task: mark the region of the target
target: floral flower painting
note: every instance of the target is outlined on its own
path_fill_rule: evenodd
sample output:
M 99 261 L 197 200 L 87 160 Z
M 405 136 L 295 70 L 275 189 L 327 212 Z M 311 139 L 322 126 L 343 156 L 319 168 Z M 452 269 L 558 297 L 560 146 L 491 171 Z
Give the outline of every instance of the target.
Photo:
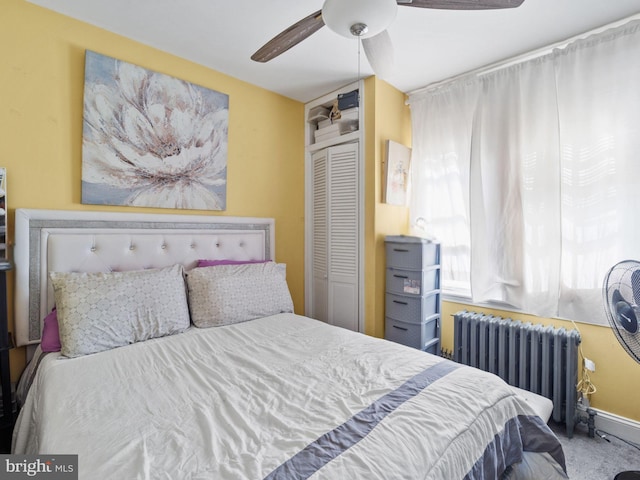
M 86 51 L 82 162 L 82 204 L 93 204 L 209 210 L 226 210 L 226 182 L 228 115 L 228 95 L 93 52 Z

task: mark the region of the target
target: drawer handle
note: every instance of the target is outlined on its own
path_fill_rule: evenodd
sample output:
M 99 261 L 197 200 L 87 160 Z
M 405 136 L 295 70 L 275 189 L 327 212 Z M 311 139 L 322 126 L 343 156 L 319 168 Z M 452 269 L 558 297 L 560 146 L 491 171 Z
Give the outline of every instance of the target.
M 409 250 L 408 249 L 404 249 L 394 248 L 393 251 L 398 252 L 409 252 Z
M 408 328 L 398 327 L 400 326 L 393 325 L 393 328 L 398 329 L 404 331 L 408 331 Z
M 397 300 L 393 300 L 393 303 L 404 305 L 408 305 L 408 302 L 405 302 Z
M 393 275 L 395 278 L 408 279 L 409 277 L 405 275 L 401 275 L 395 274 Z

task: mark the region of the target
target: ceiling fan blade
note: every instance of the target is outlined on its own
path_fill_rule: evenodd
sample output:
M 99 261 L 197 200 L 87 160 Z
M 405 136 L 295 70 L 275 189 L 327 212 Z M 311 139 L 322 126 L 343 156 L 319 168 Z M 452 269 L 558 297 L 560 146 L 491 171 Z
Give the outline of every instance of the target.
M 251 56 L 252 60 L 263 63 L 271 60 L 299 43 L 311 35 L 324 26 L 321 9 L 294 24 L 273 38 Z
M 387 79 L 393 71 L 394 61 L 394 55 L 392 43 L 388 31 L 384 30 L 374 36 L 362 39 L 362 45 L 368 61 L 376 75 L 382 79 Z
M 458 10 L 477 10 L 496 9 L 515 8 L 521 5 L 524 0 L 397 0 L 398 6 L 406 6 L 424 8 Z

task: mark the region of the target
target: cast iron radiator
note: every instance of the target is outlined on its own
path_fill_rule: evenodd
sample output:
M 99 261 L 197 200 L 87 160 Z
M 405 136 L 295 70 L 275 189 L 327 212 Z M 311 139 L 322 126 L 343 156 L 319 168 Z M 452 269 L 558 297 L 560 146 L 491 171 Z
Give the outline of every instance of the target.
M 568 436 L 572 436 L 576 420 L 578 357 L 578 346 L 581 340 L 578 331 L 507 319 L 470 311 L 459 311 L 454 316 L 454 347 L 453 358 L 456 362 L 468 365 L 496 374 L 511 385 L 543 396 L 553 401 L 552 418 L 557 422 L 565 422 Z

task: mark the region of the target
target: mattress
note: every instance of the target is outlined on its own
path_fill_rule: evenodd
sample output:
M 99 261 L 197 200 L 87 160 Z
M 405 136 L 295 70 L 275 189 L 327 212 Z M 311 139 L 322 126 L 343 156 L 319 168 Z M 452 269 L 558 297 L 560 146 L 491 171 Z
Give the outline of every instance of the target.
M 497 376 L 404 346 L 340 328 L 294 314 L 281 314 L 232 325 L 200 329 L 193 327 L 183 333 L 71 359 L 50 352 L 38 362 L 14 431 L 13 454 L 78 454 L 79 479 L 360 479 L 565 478 L 563 453 L 558 440 L 527 403 Z M 526 470 L 529 477 L 517 475 Z

